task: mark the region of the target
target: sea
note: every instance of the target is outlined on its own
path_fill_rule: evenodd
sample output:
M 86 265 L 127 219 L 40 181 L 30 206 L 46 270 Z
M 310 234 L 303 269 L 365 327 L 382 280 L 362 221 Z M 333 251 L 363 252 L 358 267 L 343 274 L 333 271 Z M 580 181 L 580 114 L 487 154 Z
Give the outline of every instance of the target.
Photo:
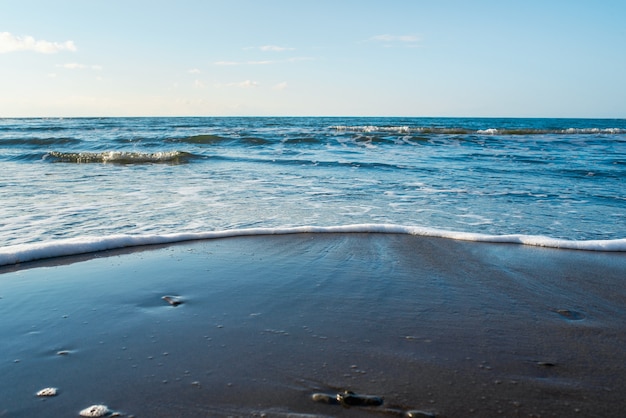
M 602 251 L 626 251 L 626 119 L 425 118 L 353 117 L 148 117 L 144 118 L 48 118 L 0 119 L 0 265 L 122 247 L 241 235 L 342 232 L 403 233 L 476 241 L 503 242 L 559 248 Z

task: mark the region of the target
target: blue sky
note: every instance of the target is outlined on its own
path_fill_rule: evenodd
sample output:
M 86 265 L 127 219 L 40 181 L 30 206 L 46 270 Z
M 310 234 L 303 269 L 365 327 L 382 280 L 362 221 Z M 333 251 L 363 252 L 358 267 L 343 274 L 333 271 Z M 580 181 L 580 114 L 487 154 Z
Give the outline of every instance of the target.
M 0 0 L 0 117 L 29 116 L 79 116 L 288 115 L 586 117 L 626 118 L 626 2 L 622 1 L 532 0 L 521 1 L 343 0 L 251 0 L 103 1 L 73 0 L 37 1 L 25 0 Z

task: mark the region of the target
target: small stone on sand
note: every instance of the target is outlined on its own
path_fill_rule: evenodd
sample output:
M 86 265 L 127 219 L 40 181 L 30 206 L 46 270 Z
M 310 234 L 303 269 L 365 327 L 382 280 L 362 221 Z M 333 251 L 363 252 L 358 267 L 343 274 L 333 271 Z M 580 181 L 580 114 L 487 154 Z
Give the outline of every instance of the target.
M 103 405 L 93 405 L 80 411 L 80 416 L 87 417 L 101 417 L 106 416 L 110 412 L 107 406 Z
M 405 413 L 406 417 L 411 418 L 434 418 L 437 416 L 436 415 L 425 411 L 417 410 L 410 410 Z
M 338 402 L 336 398 L 336 395 L 332 395 L 323 393 L 314 393 L 311 397 L 313 401 L 322 403 L 331 404 L 338 404 Z
M 548 368 L 555 367 L 556 365 L 556 364 L 551 362 L 547 362 L 539 361 L 538 363 L 537 361 L 537 365 Z
M 584 319 L 585 315 L 579 312 L 566 309 L 557 309 L 556 312 L 557 313 L 566 319 L 575 321 Z
M 56 396 L 58 391 L 57 388 L 50 387 L 39 390 L 36 394 L 37 396 L 41 397 L 45 397 Z
M 345 392 L 338 393 L 336 397 L 337 401 L 344 406 L 378 406 L 382 405 L 384 401 L 381 397 L 368 395 L 363 395 L 357 394 L 351 391 L 343 391 Z
M 169 304 L 173 306 L 177 306 L 183 303 L 183 301 L 181 297 L 177 296 L 173 296 L 165 295 L 167 296 L 163 296 L 162 299 L 169 303 Z

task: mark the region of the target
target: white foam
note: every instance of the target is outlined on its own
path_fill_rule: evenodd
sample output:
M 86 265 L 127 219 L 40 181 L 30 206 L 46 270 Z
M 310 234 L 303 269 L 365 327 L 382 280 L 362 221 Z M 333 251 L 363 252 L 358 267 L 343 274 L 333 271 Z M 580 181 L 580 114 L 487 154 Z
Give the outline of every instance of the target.
M 93 405 L 89 407 L 84 409 L 79 412 L 79 415 L 85 417 L 102 417 L 107 415 L 111 412 L 110 411 L 106 405 Z
M 602 128 L 604 129 L 598 128 L 568 128 L 561 131 L 562 133 L 569 134 L 621 134 L 626 133 L 626 130 L 618 128 Z
M 48 387 L 38 391 L 35 396 L 42 397 L 49 397 L 56 396 L 58 392 L 58 389 L 53 387 Z
M 332 126 L 329 128 L 339 131 L 350 131 L 367 133 L 378 132 L 410 133 L 412 129 L 408 126 L 375 126 L 371 125 L 361 126 L 351 126 L 339 125 L 337 126 Z
M 444 127 L 420 126 L 386 126 L 364 125 L 360 126 L 340 125 L 330 126 L 331 129 L 341 132 L 374 133 L 380 132 L 405 133 L 412 133 L 410 132 L 441 134 L 472 133 L 472 129 L 448 126 Z M 505 128 L 501 130 L 494 128 L 478 129 L 475 132 L 482 135 L 513 134 L 525 134 L 529 135 L 538 134 L 592 134 L 599 134 L 618 135 L 626 133 L 626 130 L 622 128 L 577 128 L 555 129 L 521 128 Z
M 100 152 L 90 152 L 68 153 L 52 151 L 44 155 L 43 159 L 46 160 L 50 159 L 57 162 L 76 163 L 103 163 L 126 164 L 159 163 L 174 163 L 185 162 L 192 157 L 192 154 L 180 151 L 162 152 L 149 153 L 129 152 L 112 151 Z
M 602 240 L 569 240 L 540 236 L 516 234 L 504 235 L 496 235 L 442 230 L 424 227 L 389 224 L 354 224 L 328 227 L 316 226 L 282 227 L 272 228 L 249 228 L 193 233 L 156 234 L 144 235 L 114 235 L 103 237 L 93 237 L 73 238 L 40 243 L 22 244 L 0 248 L 0 266 L 50 258 L 90 253 L 114 249 L 148 245 L 165 244 L 196 240 L 203 240 L 245 236 L 280 235 L 308 233 L 374 233 L 405 234 L 475 242 L 519 244 L 560 249 L 622 252 L 626 251 L 626 239 Z

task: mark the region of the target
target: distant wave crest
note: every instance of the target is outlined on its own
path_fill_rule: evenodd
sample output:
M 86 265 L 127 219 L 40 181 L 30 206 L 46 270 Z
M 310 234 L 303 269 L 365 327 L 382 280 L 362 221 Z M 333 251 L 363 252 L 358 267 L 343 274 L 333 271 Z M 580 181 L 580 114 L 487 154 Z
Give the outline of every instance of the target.
M 473 129 L 461 127 L 426 127 L 404 126 L 380 126 L 370 125 L 356 126 L 336 125 L 329 128 L 339 132 L 374 133 L 415 134 L 435 134 L 458 135 L 472 134 L 481 135 L 546 135 L 550 134 L 563 135 L 591 135 L 595 134 L 614 135 L 626 134 L 626 129 L 616 128 L 572 128 L 562 129 L 502 128 Z
M 166 142 L 181 143 L 201 145 L 226 144 L 235 143 L 246 145 L 263 145 L 271 143 L 272 141 L 268 139 L 254 136 L 242 136 L 238 135 L 228 136 L 224 136 L 208 134 L 196 135 L 179 138 L 170 138 L 166 140 Z
M 71 145 L 78 144 L 82 142 L 80 139 L 65 137 L 46 137 L 42 138 L 36 137 L 32 138 L 26 137 L 14 138 L 0 139 L 0 146 L 25 146 L 36 147 L 56 145 Z
M 267 228 L 252 228 L 192 233 L 181 233 L 158 235 L 114 235 L 103 237 L 92 237 L 74 238 L 42 243 L 23 244 L 0 248 L 0 266 L 51 258 L 76 255 L 129 247 L 164 244 L 197 240 L 203 240 L 245 236 L 280 235 L 310 233 L 371 233 L 404 234 L 419 236 L 443 238 L 466 241 L 493 243 L 508 243 L 560 249 L 621 252 L 626 252 L 626 239 L 577 241 L 538 236 L 516 234 L 508 235 L 493 235 L 441 230 L 430 228 L 389 224 L 356 224 L 329 227 L 313 226 Z
M 100 163 L 123 164 L 156 164 L 160 163 L 171 164 L 177 164 L 186 163 L 193 159 L 194 155 L 190 153 L 178 151 L 148 153 L 134 152 L 109 151 L 103 152 L 61 152 L 53 151 L 44 155 L 43 159 L 47 161 L 58 163 Z

